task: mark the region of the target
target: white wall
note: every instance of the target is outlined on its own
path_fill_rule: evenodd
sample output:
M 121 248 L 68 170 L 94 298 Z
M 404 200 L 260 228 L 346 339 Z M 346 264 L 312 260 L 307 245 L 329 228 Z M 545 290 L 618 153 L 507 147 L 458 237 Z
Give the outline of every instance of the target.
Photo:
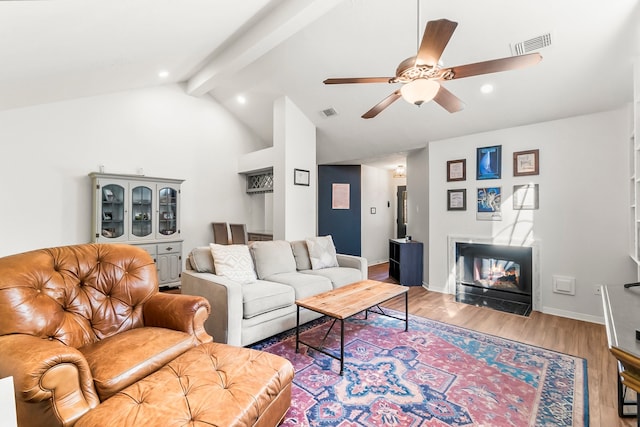
M 433 245 L 432 241 L 433 237 L 430 236 L 430 224 L 434 224 L 431 215 L 432 209 L 431 205 L 430 194 L 438 193 L 430 188 L 435 184 L 431 181 L 430 165 L 430 152 L 429 147 L 409 152 L 407 159 L 407 233 L 413 241 L 423 242 L 423 283 L 431 287 L 429 280 L 430 260 L 429 254 Z
M 316 128 L 291 100 L 286 97 L 281 97 L 274 102 L 274 135 L 273 146 L 275 150 L 274 163 L 273 226 L 274 239 L 297 240 L 316 235 L 317 225 L 317 178 L 316 155 Z M 299 185 L 294 185 L 294 169 L 308 170 L 310 174 L 309 186 Z
M 16 394 L 13 377 L 6 377 L 1 379 L 0 380 L 0 424 L 4 427 L 16 427 L 17 425 L 16 403 L 15 398 L 15 392 Z
M 210 223 L 214 221 L 247 222 L 251 219 L 251 203 L 245 191 L 245 178 L 237 174 L 237 160 L 242 154 L 264 147 L 264 143 L 209 97 L 197 98 L 186 95 L 181 85 L 168 85 L 151 88 L 78 99 L 0 112 L 0 157 L 2 161 L 0 176 L 4 190 L 0 212 L 0 256 L 44 247 L 90 242 L 91 190 L 88 174 L 104 164 L 105 172 L 135 174 L 142 167 L 145 175 L 185 179 L 182 188 L 182 233 L 185 255 L 193 246 L 207 244 L 213 239 Z
M 429 143 L 430 221 L 430 267 L 427 272 L 430 288 L 445 290 L 449 276 L 447 254 L 447 236 L 452 235 L 475 236 L 515 245 L 534 239 L 539 242 L 542 311 L 563 316 L 595 321 L 602 321 L 602 305 L 600 297 L 594 294 L 594 288 L 600 284 L 618 285 L 635 279 L 635 268 L 628 255 L 628 205 L 629 201 L 628 110 L 612 111 L 433 142 Z M 502 186 L 502 221 L 476 221 L 475 193 L 480 186 Z M 476 147 L 502 145 L 502 179 L 482 181 L 475 180 Z M 527 177 L 513 177 L 513 151 L 540 149 L 540 175 Z M 513 184 L 539 183 L 539 210 L 513 210 L 511 197 Z M 447 212 L 446 207 L 446 190 L 455 188 L 467 188 L 467 210 L 463 212 Z M 463 182 L 446 182 L 446 161 L 467 158 L 467 180 Z M 576 277 L 576 291 L 574 296 L 552 293 L 551 286 L 552 275 Z M 410 168 L 416 162 L 409 162 L 409 186 L 413 183 L 415 171 Z
M 377 264 L 388 261 L 388 240 L 394 236 L 394 207 L 395 192 L 392 192 L 392 171 L 380 168 L 362 165 L 361 170 L 361 255 L 366 258 L 369 265 Z M 371 208 L 375 208 L 376 213 L 371 215 Z

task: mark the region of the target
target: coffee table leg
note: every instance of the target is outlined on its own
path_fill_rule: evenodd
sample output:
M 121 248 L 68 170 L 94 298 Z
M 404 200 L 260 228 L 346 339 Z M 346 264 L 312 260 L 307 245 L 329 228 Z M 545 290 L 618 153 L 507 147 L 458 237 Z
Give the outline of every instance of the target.
M 408 331 L 408 292 L 405 292 L 405 331 Z
M 340 319 L 341 325 L 341 339 L 340 360 L 340 373 L 341 377 L 343 375 L 344 361 L 344 319 Z
M 299 324 L 300 310 L 300 306 L 297 306 L 296 326 L 296 353 L 300 352 L 299 351 Z

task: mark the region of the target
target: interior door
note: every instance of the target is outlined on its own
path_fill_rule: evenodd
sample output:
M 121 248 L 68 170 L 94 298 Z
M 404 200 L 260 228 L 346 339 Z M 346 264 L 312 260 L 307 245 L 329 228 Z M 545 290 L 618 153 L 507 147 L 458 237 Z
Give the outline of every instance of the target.
M 397 186 L 397 214 L 396 216 L 397 220 L 397 238 L 404 238 L 406 235 L 407 211 L 407 196 L 406 185 L 402 186 Z

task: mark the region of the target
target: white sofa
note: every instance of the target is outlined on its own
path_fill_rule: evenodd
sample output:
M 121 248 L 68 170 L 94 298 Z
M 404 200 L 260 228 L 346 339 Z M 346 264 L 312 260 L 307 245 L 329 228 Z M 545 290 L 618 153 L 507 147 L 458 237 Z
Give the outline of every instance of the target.
M 239 346 L 246 346 L 296 326 L 296 309 L 295 300 L 307 297 L 368 278 L 367 259 L 360 257 L 333 253 L 338 266 L 313 269 L 307 245 L 313 245 L 313 241 L 300 240 L 290 242 L 281 240 L 253 242 L 248 247 L 255 270 L 256 280 L 242 283 L 216 273 L 213 255 L 210 246 L 196 248 L 191 251 L 182 274 L 182 294 L 204 296 L 211 303 L 211 314 L 205 324 L 206 331 L 214 337 L 214 341 Z M 318 313 L 301 308 L 300 315 L 301 324 L 320 317 Z M 315 267 L 319 264 L 314 260 Z

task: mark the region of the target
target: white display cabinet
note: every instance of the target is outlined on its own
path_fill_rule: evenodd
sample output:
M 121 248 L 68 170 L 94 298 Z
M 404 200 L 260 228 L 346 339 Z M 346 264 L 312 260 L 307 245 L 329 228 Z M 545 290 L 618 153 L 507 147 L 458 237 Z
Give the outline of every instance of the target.
M 109 174 L 95 172 L 88 175 L 92 178 L 93 202 L 92 241 L 100 243 L 125 243 L 140 246 L 149 252 L 158 266 L 158 276 L 160 287 L 172 287 L 180 285 L 182 242 L 180 224 L 180 197 L 182 180 L 131 175 Z

